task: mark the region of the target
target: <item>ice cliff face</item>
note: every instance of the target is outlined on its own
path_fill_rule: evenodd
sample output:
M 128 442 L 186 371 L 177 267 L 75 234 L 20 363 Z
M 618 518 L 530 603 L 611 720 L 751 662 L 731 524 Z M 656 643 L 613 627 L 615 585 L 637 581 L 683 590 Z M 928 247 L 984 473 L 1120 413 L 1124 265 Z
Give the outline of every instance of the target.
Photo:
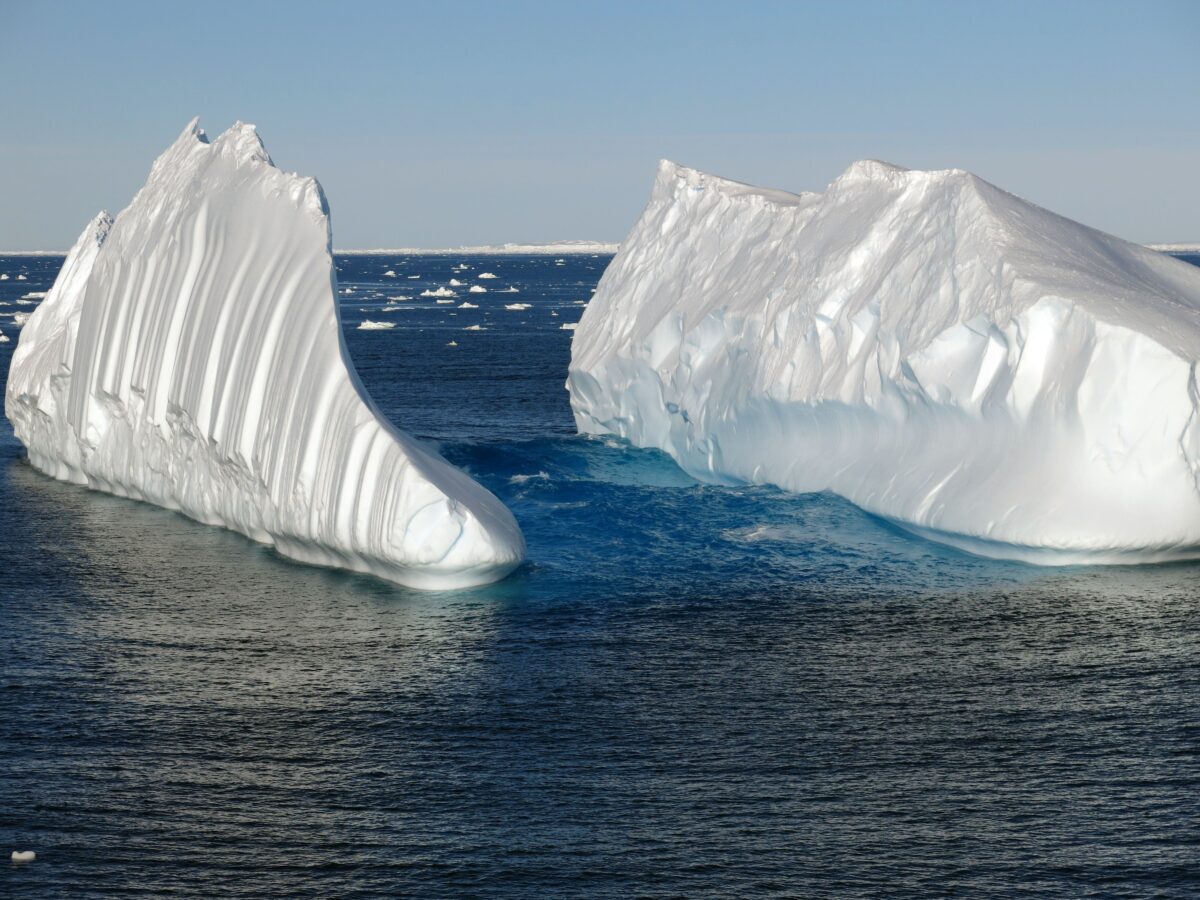
M 699 479 L 774 484 L 797 492 L 829 490 L 920 533 L 981 554 L 1047 563 L 1143 561 L 1200 556 L 1200 391 L 1200 269 L 1082 226 L 1021 200 L 963 171 L 910 172 L 878 162 L 856 162 L 823 193 L 795 195 L 757 189 L 663 162 L 647 208 L 604 276 L 575 333 L 568 386 L 578 430 L 619 435 L 640 446 L 662 448 Z
M 13 356 L 4 407 L 34 466 L 57 478 L 176 509 L 202 522 L 233 528 L 298 560 L 362 571 L 420 588 L 461 587 L 498 580 L 522 561 L 525 542 L 508 510 L 489 492 L 386 421 L 366 395 L 346 351 L 340 327 L 327 204 L 317 182 L 275 169 L 253 127 L 239 123 L 210 143 L 194 122 L 155 163 L 147 183 L 115 221 L 101 214 L 82 233 L 49 295 L 25 325 Z

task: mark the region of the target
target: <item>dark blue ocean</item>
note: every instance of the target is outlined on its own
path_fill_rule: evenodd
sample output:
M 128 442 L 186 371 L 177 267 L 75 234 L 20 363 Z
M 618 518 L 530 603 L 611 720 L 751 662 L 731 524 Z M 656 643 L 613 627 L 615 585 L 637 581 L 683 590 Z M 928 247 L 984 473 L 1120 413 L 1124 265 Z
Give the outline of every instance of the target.
M 369 391 L 393 422 L 434 444 L 511 506 L 527 537 L 531 562 L 502 584 L 463 592 L 419 593 L 367 577 L 295 565 L 263 546 L 162 510 L 52 481 L 28 467 L 6 421 L 0 433 L 0 896 L 635 897 L 1194 897 L 1200 894 L 1200 566 L 1043 569 L 976 559 L 905 535 L 832 496 L 697 485 L 660 454 L 575 435 L 564 384 L 574 323 L 608 260 L 602 257 L 339 256 L 342 314 L 351 353 Z M 22 294 L 48 290 L 61 258 L 0 256 L 1 378 L 8 372 Z M 427 298 L 384 304 L 454 278 L 489 287 L 441 306 Z M 35 864 L 9 865 L 12 849 L 35 849 Z M 395 322 L 391 330 L 357 331 L 363 319 Z

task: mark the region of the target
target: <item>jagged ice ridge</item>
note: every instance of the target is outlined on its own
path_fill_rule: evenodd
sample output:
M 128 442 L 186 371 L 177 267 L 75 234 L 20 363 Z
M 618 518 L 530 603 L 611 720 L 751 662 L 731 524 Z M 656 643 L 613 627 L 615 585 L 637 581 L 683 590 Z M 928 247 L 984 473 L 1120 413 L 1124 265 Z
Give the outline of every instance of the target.
M 798 194 L 755 188 L 664 162 L 644 213 L 609 266 L 574 335 L 568 386 L 579 431 L 622 436 L 637 445 L 662 448 L 697 478 L 720 482 L 769 483 L 797 492 L 830 491 L 916 532 L 980 554 L 1046 563 L 1155 561 L 1200 556 L 1200 397 L 1200 269 L 1052 214 L 963 171 L 910 171 L 870 160 L 854 164 L 823 193 Z

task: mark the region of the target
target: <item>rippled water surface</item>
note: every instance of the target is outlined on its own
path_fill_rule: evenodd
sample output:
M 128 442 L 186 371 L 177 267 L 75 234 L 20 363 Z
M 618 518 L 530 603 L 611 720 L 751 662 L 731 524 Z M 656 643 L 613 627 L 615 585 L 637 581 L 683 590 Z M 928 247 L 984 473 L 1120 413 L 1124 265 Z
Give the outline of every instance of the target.
M 531 564 L 492 588 L 441 594 L 413 592 L 374 579 L 296 565 L 241 537 L 154 508 L 55 482 L 30 469 L 6 422 L 0 428 L 0 851 L 36 849 L 36 864 L 0 867 L 0 894 L 70 897 L 117 892 L 214 896 L 1013 896 L 1196 896 L 1200 882 L 1200 567 L 1043 569 L 976 559 L 908 537 L 831 496 L 696 485 L 661 455 L 574 435 L 564 387 L 571 332 L 607 258 L 340 256 L 343 318 L 352 354 L 369 390 L 393 421 L 434 443 L 511 505 L 528 538 Z M 22 294 L 47 290 L 59 258 L 0 258 L 0 332 L 0 365 L 6 373 Z M 417 294 L 455 278 L 489 288 L 442 305 Z M 394 321 L 393 330 L 357 331 L 363 319 Z

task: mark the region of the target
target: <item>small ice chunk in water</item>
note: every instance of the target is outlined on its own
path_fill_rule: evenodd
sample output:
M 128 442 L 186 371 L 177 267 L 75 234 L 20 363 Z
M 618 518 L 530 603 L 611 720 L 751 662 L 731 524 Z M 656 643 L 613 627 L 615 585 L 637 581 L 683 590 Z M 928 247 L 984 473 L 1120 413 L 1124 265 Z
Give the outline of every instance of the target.
M 36 860 L 36 854 L 34 851 L 26 850 L 24 851 L 12 851 L 11 856 L 12 863 L 28 863 Z
M 476 277 L 479 279 L 494 279 L 498 277 L 495 274 L 488 272 L 483 272 Z
M 358 326 L 358 330 L 382 330 L 394 328 L 394 323 L 365 320 Z

